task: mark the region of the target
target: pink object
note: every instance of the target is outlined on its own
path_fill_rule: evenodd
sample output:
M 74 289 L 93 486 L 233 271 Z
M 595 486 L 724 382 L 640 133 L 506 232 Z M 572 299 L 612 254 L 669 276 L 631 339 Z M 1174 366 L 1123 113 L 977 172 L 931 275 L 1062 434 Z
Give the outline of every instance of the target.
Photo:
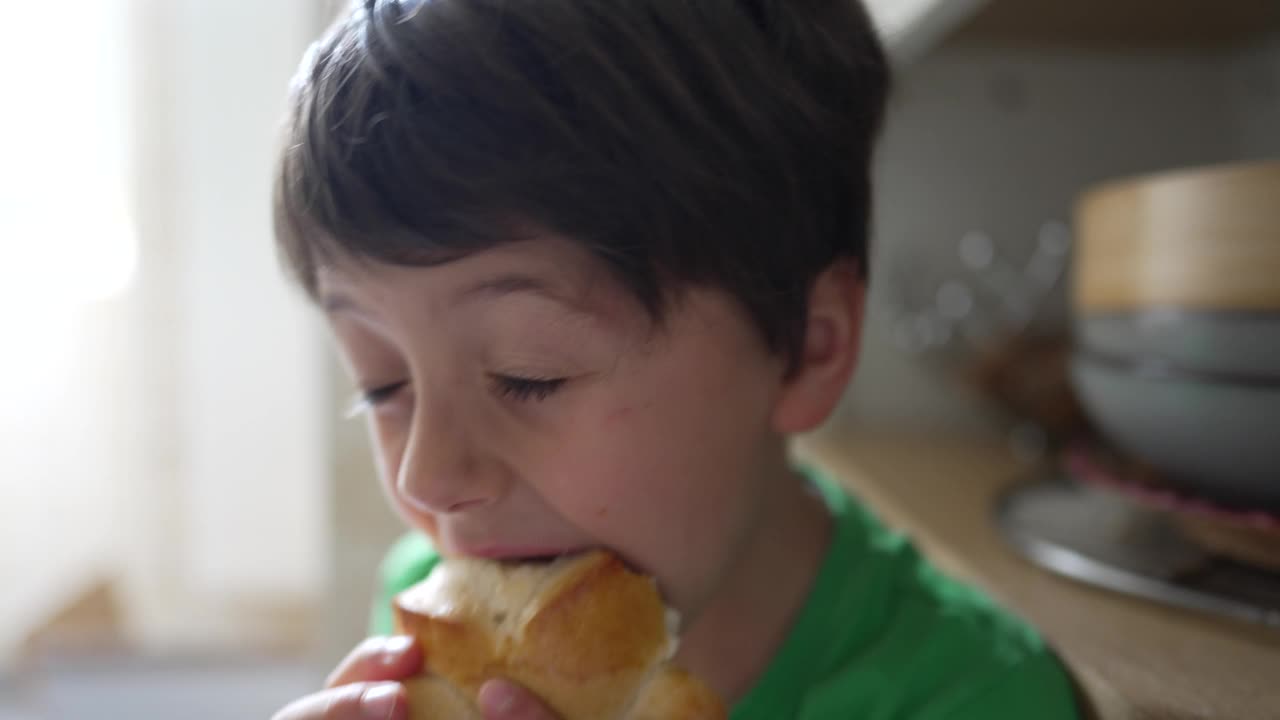
M 1080 482 L 1119 492 L 1146 506 L 1172 513 L 1201 518 L 1242 528 L 1246 528 L 1280 535 L 1280 516 L 1266 511 L 1224 507 L 1205 499 L 1182 492 L 1174 488 L 1132 478 L 1105 459 L 1103 451 L 1095 447 L 1079 445 L 1069 448 L 1064 455 L 1064 464 L 1071 477 Z

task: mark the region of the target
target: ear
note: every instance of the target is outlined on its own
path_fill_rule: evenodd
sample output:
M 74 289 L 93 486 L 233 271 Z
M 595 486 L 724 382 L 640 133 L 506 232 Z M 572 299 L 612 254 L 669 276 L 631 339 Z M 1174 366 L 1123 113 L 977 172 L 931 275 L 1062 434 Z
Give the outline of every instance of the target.
M 841 399 L 854 371 L 859 356 L 865 297 L 865 284 L 854 261 L 846 260 L 835 263 L 820 274 L 811 287 L 808 304 L 803 347 L 793 366 L 791 375 L 786 379 L 773 411 L 772 422 L 775 431 L 784 434 L 795 434 L 813 429 L 822 424 L 833 412 Z

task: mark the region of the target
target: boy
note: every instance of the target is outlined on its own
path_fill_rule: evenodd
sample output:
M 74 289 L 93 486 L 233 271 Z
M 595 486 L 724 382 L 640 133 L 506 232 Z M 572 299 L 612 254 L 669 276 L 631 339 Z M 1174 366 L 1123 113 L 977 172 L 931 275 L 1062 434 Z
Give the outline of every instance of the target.
M 684 620 L 678 662 L 728 699 L 734 720 L 861 718 L 1075 718 L 1067 676 L 1038 639 L 976 594 L 938 575 L 828 480 L 788 465 L 786 437 L 814 428 L 831 415 L 856 365 L 866 272 L 871 156 L 889 85 L 885 58 L 864 9 L 854 0 L 368 0 L 352 9 L 309 53 L 297 78 L 277 188 L 277 232 L 288 264 L 327 315 L 368 417 L 384 491 L 413 533 L 387 561 L 375 629 L 389 632 L 384 608 L 391 594 L 425 576 L 441 554 L 526 559 L 604 545 L 652 576 Z M 407 639 L 378 636 L 352 652 L 323 691 L 282 709 L 279 720 L 408 717 L 400 680 L 417 670 L 423 650 Z M 532 694 L 497 678 L 482 688 L 479 701 L 489 719 L 553 718 Z

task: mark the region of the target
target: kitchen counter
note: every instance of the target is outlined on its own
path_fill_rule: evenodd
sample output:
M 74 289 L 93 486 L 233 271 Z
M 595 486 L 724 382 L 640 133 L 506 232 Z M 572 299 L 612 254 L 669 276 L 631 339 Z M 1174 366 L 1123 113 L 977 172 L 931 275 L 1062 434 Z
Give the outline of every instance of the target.
M 797 455 L 833 474 L 890 524 L 911 535 L 919 548 L 943 570 L 983 588 L 1001 603 L 1033 623 L 1066 660 L 1101 720 L 1280 720 L 1280 632 L 1164 606 L 1096 588 L 1049 573 L 1023 559 L 1004 543 L 991 518 L 997 495 L 1031 471 L 997 443 L 900 437 L 872 437 L 849 431 L 832 430 L 797 442 Z

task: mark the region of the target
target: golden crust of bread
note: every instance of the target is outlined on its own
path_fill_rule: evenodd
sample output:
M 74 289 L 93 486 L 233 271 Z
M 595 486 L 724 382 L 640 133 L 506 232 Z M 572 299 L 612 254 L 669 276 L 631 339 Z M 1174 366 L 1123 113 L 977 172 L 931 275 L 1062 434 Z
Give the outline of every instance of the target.
M 404 683 L 410 700 L 410 720 L 483 720 L 483 716 L 473 702 L 445 679 L 433 676 L 418 676 Z
M 632 572 L 612 553 L 595 551 L 544 565 L 513 565 L 474 559 L 451 560 L 441 564 L 427 580 L 397 597 L 394 606 L 398 631 L 417 637 L 424 650 L 424 674 L 433 681 L 442 680 L 455 692 L 445 700 L 475 699 L 481 684 L 492 677 L 505 677 L 532 690 L 565 720 L 651 719 L 714 720 L 727 716 L 720 699 L 696 679 L 665 664 L 675 650 L 667 613 L 653 579 Z M 411 714 L 415 720 L 463 717 L 440 703 L 444 691 L 434 682 L 410 684 Z
M 725 718 L 725 710 L 722 700 L 704 684 L 685 671 L 669 666 L 663 668 L 642 688 L 636 702 L 623 720 L 706 720 L 710 718 Z

